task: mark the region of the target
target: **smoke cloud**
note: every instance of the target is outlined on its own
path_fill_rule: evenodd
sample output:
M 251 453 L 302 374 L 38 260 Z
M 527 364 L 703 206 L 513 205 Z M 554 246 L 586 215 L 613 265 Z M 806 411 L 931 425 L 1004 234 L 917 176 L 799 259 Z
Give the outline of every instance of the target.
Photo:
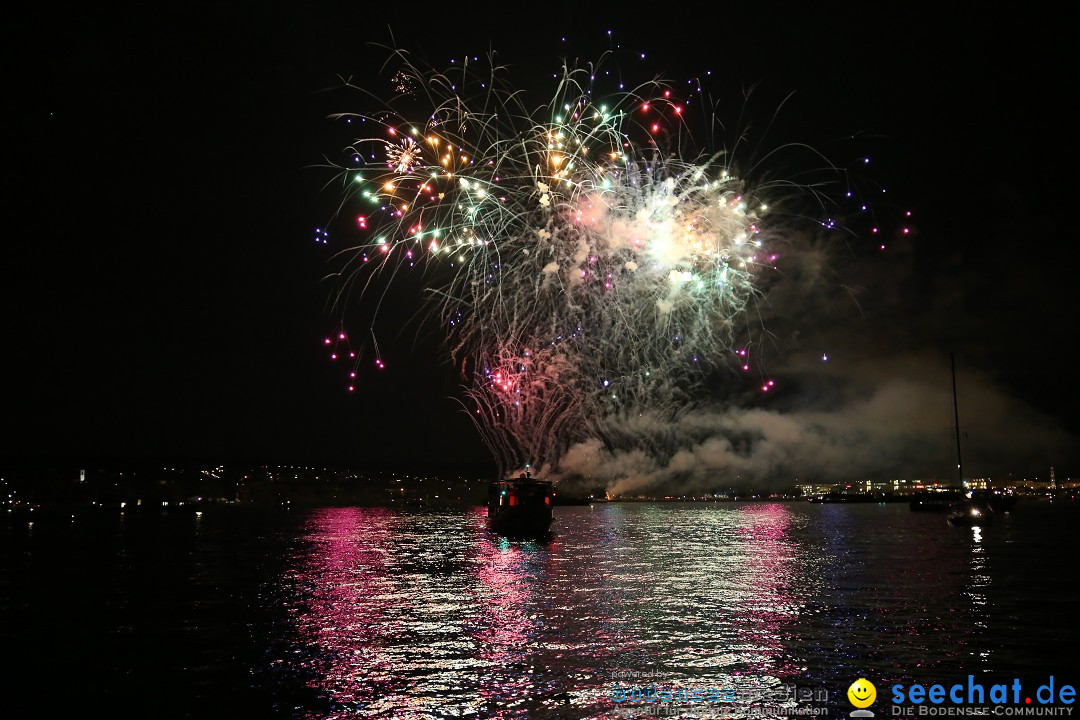
M 611 419 L 598 437 L 573 445 L 558 464 L 561 481 L 590 488 L 602 485 L 614 494 L 660 494 L 732 489 L 789 487 L 797 483 L 825 483 L 892 478 L 955 480 L 957 460 L 949 352 L 956 350 L 960 434 L 964 477 L 1046 477 L 1050 466 L 1075 461 L 1078 442 L 1061 420 L 1032 404 L 1030 389 L 1011 382 L 1016 376 L 1002 371 L 1004 353 L 993 324 L 1017 318 L 980 311 L 972 299 L 987 291 L 987 270 L 1007 277 L 1007 268 L 974 268 L 955 255 L 928 259 L 915 254 L 914 234 L 896 240 L 882 258 L 838 257 L 837 250 L 801 237 L 787 250 L 777 278 L 748 313 L 759 327 L 750 344 L 751 369 L 738 381 L 726 377 L 716 391 L 673 419 L 651 415 L 647 409 Z M 760 392 L 761 378 L 776 378 L 776 387 Z

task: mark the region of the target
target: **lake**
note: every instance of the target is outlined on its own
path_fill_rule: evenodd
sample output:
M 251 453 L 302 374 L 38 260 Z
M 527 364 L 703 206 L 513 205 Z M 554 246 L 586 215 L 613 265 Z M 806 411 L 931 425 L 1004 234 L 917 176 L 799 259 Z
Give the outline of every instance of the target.
M 617 716 L 781 717 L 803 712 L 838 717 L 853 711 L 846 688 L 862 676 L 877 686 L 877 716 L 889 715 L 889 686 L 985 680 L 986 684 L 1020 679 L 1031 692 L 1049 677 L 1076 685 L 1079 596 L 1074 555 L 1080 535 L 1080 505 L 1028 500 L 984 530 L 948 527 L 942 515 L 911 513 L 905 504 L 814 505 L 794 502 L 700 503 L 613 503 L 557 508 L 553 537 L 545 542 L 509 541 L 486 531 L 484 509 L 325 508 L 268 514 L 234 507 L 195 513 L 104 513 L 36 519 L 9 516 L 0 527 L 0 603 L 8 698 L 35 715 L 103 712 L 106 716 L 175 717 L 596 718 Z M 649 693 L 673 692 L 674 704 L 650 699 Z

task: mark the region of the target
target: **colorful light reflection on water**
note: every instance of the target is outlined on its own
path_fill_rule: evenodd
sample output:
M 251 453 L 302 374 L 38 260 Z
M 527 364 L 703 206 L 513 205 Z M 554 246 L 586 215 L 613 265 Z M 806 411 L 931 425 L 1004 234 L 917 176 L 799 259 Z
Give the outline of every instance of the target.
M 1044 683 L 1049 675 L 1071 683 L 1080 626 L 1072 622 L 1080 591 L 1062 560 L 1080 540 L 1080 505 L 1030 502 L 982 529 L 948 527 L 941 515 L 911 512 L 903 505 L 812 505 L 805 503 L 625 504 L 556 508 L 555 536 L 547 543 L 511 542 L 487 533 L 482 510 L 321 509 L 267 514 L 236 509 L 191 513 L 101 514 L 37 518 L 0 524 L 0 634 L 12 658 L 8 683 L 35 701 L 55 696 L 60 686 L 88 712 L 186 717 L 585 718 L 611 717 L 615 686 L 736 690 L 741 702 L 678 708 L 684 716 L 771 717 L 776 713 L 755 714 L 779 686 L 827 690 L 830 717 L 852 711 L 843 694 L 853 678 L 868 677 L 878 685 L 960 681 L 970 673 Z
M 784 650 L 784 630 L 800 616 L 798 588 L 812 565 L 790 536 L 792 523 L 804 522 L 783 504 L 765 504 L 703 514 L 696 508 L 608 507 L 565 514 L 570 521 L 584 521 L 546 542 L 513 542 L 487 532 L 482 511 L 413 513 L 351 508 L 318 510 L 307 518 L 294 570 L 286 579 L 308 680 L 342 717 L 357 713 L 410 718 L 443 716 L 506 717 L 600 717 L 613 710 L 612 691 L 620 670 L 663 670 L 665 678 L 687 687 L 722 686 L 759 694 L 799 671 Z

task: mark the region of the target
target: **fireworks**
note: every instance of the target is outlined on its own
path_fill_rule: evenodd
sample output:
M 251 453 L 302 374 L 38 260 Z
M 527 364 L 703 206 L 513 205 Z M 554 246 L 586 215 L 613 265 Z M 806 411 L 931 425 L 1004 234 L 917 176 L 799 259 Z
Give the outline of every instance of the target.
M 424 264 L 430 293 L 426 316 L 445 327 L 450 355 L 461 373 L 465 404 L 503 472 L 524 465 L 553 470 L 572 443 L 599 436 L 607 443 L 630 442 L 613 429 L 629 416 L 672 418 L 693 406 L 710 374 L 721 368 L 751 369 L 748 350 L 735 342 L 749 302 L 779 258 L 771 246 L 777 232 L 764 197 L 783 185 L 752 184 L 736 176 L 727 154 L 688 156 L 687 105 L 664 83 L 654 80 L 629 91 L 598 92 L 597 67 L 567 68 L 555 76 L 551 99 L 536 109 L 497 69 L 481 73 L 465 62 L 442 74 L 418 69 L 401 54 L 395 84 L 417 90 L 369 113 L 338 117 L 370 131 L 347 148 L 350 166 L 340 168 L 348 204 L 362 208 L 356 226 L 362 240 L 344 253 L 340 309 L 356 287 L 362 303 L 378 305 L 382 293 L 372 291 L 403 268 Z M 357 351 L 338 342 L 327 341 L 336 356 Z M 432 102 L 421 114 L 409 110 L 422 96 Z M 760 390 L 771 391 L 775 381 L 763 376 Z M 356 386 L 354 365 L 348 388 Z
M 396 143 L 386 142 L 386 155 L 388 163 L 391 169 L 400 174 L 409 174 L 420 161 L 421 157 L 421 147 L 410 137 L 405 137 Z

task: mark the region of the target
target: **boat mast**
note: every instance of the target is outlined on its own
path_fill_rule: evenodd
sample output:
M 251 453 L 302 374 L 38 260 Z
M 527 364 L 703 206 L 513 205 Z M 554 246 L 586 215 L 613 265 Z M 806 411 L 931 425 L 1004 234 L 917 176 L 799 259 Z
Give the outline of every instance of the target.
M 957 465 L 958 481 L 961 487 L 963 487 L 963 480 L 959 422 L 955 366 L 955 353 L 951 351 L 950 355 L 952 379 L 952 385 L 954 405 L 954 423 L 957 457 Z

